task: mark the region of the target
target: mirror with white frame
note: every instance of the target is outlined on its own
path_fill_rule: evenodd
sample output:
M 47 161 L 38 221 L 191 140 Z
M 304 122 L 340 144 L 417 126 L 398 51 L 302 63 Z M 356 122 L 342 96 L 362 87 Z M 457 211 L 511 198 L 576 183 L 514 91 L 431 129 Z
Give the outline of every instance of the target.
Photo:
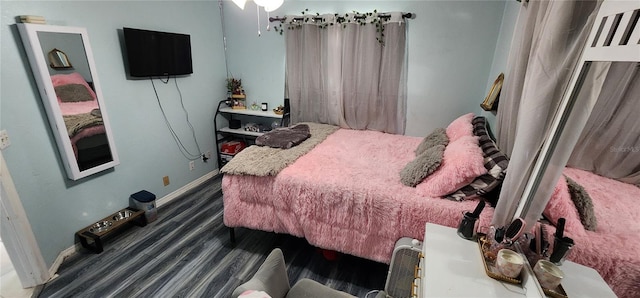
M 640 10 L 637 2 L 605 2 L 601 7 L 568 87 L 555 118 L 528 180 L 514 217 L 526 218 L 530 222 L 534 219 L 539 218 L 545 205 L 536 203 L 540 198 L 550 197 L 554 186 L 568 162 L 594 107 L 610 104 L 604 101 L 615 97 L 618 103 L 628 100 L 636 100 L 636 95 L 632 90 L 638 90 L 637 74 L 640 64 L 640 27 L 634 20 Z M 606 158 L 613 163 L 636 167 L 636 163 L 630 164 L 624 160 L 609 154 Z M 612 154 L 617 150 L 624 151 L 624 147 L 620 148 L 611 147 Z M 613 19 L 620 19 L 619 25 Z M 611 113 L 608 118 L 615 117 Z
M 563 252 L 573 264 L 566 264 L 561 268 L 566 274 L 562 286 L 569 296 L 610 297 L 635 295 L 634 288 L 622 286 L 626 280 L 637 280 L 630 269 L 636 262 L 632 254 L 628 254 L 628 247 L 638 247 L 623 241 L 627 239 L 626 235 L 634 235 L 637 218 L 629 202 L 637 198 L 638 175 L 639 161 L 636 154 L 628 154 L 639 149 L 637 111 L 640 106 L 637 101 L 640 90 L 640 25 L 637 21 L 640 14 L 640 6 L 638 1 L 603 1 L 600 6 L 591 30 L 559 105 L 545 134 L 543 142 L 528 162 L 531 167 L 514 189 L 520 191 L 516 208 L 505 213 L 510 220 L 521 218 L 527 223 L 534 223 L 544 216 L 545 220 L 566 232 L 561 243 L 565 243 Z M 572 182 L 582 190 L 588 199 L 574 201 L 574 197 L 569 190 L 569 179 L 562 178 L 566 174 L 566 178 L 580 178 Z M 549 246 L 550 260 L 556 247 L 557 229 L 552 227 Z M 534 279 L 541 297 L 558 293 L 543 290 L 539 281 Z M 556 187 L 562 180 L 566 181 L 566 190 Z M 566 201 L 562 202 L 560 192 L 567 193 Z M 514 195 L 503 188 L 503 194 Z M 559 217 L 566 220 L 560 226 Z M 570 231 L 569 225 L 570 220 L 574 223 Z M 542 241 L 537 246 L 542 252 Z M 613 244 L 610 239 L 620 239 Z M 595 190 L 589 195 L 590 188 Z
M 119 161 L 112 135 L 91 49 L 86 28 L 21 23 L 17 25 L 54 135 L 68 177 L 74 181 L 118 165 Z M 49 53 L 55 50 L 63 52 L 66 63 L 65 67 L 55 67 L 49 60 Z

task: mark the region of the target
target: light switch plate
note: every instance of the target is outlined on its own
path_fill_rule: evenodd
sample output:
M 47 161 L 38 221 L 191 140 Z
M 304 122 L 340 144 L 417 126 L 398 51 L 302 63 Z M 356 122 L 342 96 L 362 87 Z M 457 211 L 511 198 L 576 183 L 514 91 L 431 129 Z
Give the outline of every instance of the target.
M 6 130 L 0 130 L 0 150 L 2 150 L 6 148 L 11 144 L 9 138 L 8 134 Z

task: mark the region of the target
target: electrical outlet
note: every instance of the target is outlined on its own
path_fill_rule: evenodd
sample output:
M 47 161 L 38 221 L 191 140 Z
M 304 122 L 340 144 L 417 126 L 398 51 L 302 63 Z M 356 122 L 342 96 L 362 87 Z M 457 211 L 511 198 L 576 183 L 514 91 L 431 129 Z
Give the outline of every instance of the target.
M 192 172 L 194 170 L 195 166 L 195 161 L 190 161 L 189 164 L 189 168 Z
M 169 176 L 164 176 L 163 178 L 163 182 L 164 186 L 168 186 L 170 183 Z
M 206 162 L 211 158 L 211 151 L 206 151 L 206 152 L 202 154 L 202 158 L 203 162 L 207 163 Z
M 6 130 L 1 130 L 0 133 L 0 150 L 7 148 L 11 143 L 10 142 L 8 134 Z

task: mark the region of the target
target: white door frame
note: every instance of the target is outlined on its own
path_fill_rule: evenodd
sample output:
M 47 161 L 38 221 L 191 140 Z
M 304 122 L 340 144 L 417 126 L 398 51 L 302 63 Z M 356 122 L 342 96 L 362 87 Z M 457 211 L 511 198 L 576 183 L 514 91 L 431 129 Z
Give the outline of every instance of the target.
M 47 267 L 36 240 L 14 184 L 1 151 L 0 152 L 0 234 L 5 247 L 17 274 L 22 284 L 23 288 L 27 288 L 42 284 L 49 280 L 50 274 Z

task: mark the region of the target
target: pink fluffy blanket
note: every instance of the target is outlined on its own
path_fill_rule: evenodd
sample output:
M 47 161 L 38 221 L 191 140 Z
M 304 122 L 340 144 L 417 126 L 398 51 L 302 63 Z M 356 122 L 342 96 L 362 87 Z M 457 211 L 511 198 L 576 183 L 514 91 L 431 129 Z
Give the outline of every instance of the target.
M 478 201 L 455 202 L 440 198 L 424 197 L 415 189 L 401 184 L 399 174 L 402 168 L 415 157 L 414 151 L 422 139 L 376 132 L 341 129 L 275 176 L 260 177 L 225 174 L 223 179 L 224 205 L 224 223 L 230 227 L 243 227 L 304 237 L 314 246 L 338 251 L 381 262 L 389 263 L 395 242 L 402 237 L 422 239 L 426 222 L 453 227 L 457 226 L 464 210 L 472 210 Z M 619 297 L 636 297 L 640 290 L 640 208 L 637 201 L 640 196 L 640 188 L 580 170 L 567 168 L 563 173 L 584 187 L 592 198 L 598 223 L 596 231 L 582 231 L 577 212 L 565 188 L 562 192 L 556 192 L 551 200 L 557 215 L 568 218 L 567 234 L 577 242 L 568 259 L 597 270 Z M 493 213 L 493 208 L 485 208 L 481 216 L 480 226 L 488 226 Z
M 78 157 L 78 152 L 77 143 L 80 139 L 96 135 L 105 133 L 105 129 L 100 116 L 99 121 L 92 117 L 92 125 L 83 125 L 87 122 L 75 121 L 70 116 L 89 115 L 92 111 L 100 108 L 95 93 L 82 76 L 78 73 L 74 72 L 69 74 L 60 74 L 51 76 L 52 83 L 54 87 L 58 87 L 71 84 L 78 84 L 84 86 L 91 98 L 91 100 L 68 102 L 63 101 L 58 95 L 57 100 L 62 116 L 68 116 L 65 120 L 68 126 L 72 126 L 74 131 L 73 134 L 70 130 L 69 135 L 76 160 Z M 71 125 L 69 121 L 74 121 Z
M 463 211 L 474 209 L 477 201 L 456 202 L 440 198 L 422 197 L 415 189 L 401 184 L 399 174 L 401 169 L 415 157 L 414 151 L 422 138 L 388 134 L 377 132 L 340 129 L 328 137 L 311 151 L 283 170 L 276 176 L 263 177 L 232 175 L 226 174 L 223 179 L 224 205 L 224 224 L 230 227 L 242 227 L 288 234 L 306 238 L 312 245 L 386 263 L 390 261 L 395 242 L 402 237 L 423 238 L 425 222 L 455 227 L 459 224 Z M 486 208 L 481 215 L 480 226 L 487 226 L 493 214 L 493 208 Z
M 619 297 L 638 297 L 640 290 L 640 206 L 638 201 L 640 197 L 640 189 L 636 186 L 600 176 L 587 171 L 577 169 L 565 168 L 564 174 L 582 185 L 592 198 L 596 217 L 598 221 L 598 226 L 595 231 L 581 230 L 576 228 L 568 231 L 568 235 L 574 239 L 575 245 L 567 258 L 572 261 L 596 269 Z M 566 194 L 554 194 L 553 200 L 559 200 L 556 204 L 557 212 L 564 213 L 568 223 L 571 218 L 577 218 L 576 208 Z M 578 221 L 572 225 L 582 227 Z M 552 228 L 549 235 L 556 231 Z

